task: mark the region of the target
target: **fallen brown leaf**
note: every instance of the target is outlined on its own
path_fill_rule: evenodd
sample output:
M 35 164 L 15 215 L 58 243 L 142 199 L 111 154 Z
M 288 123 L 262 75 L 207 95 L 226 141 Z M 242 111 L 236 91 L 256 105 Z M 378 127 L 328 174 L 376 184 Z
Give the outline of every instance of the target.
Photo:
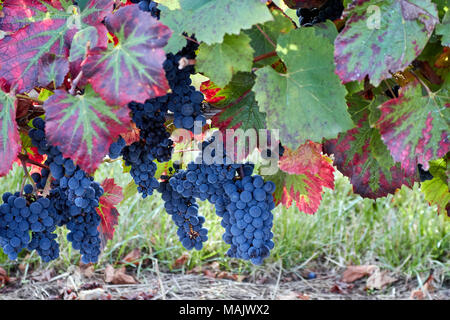
M 348 283 L 350 283 L 362 278 L 362 277 L 370 275 L 376 270 L 380 268 L 374 265 L 361 265 L 359 266 L 348 266 L 346 270 L 343 272 L 342 277 L 342 281 Z
M 125 266 L 122 267 L 118 269 L 114 269 L 111 264 L 106 266 L 105 271 L 105 282 L 115 284 L 137 284 L 138 282 L 130 275 L 128 275 L 124 272 L 126 271 Z
M 337 281 L 330 290 L 333 293 L 343 294 L 347 294 L 350 293 L 354 286 L 353 284 L 349 284 L 344 282 L 338 281 Z
M 9 283 L 10 279 L 8 276 L 6 271 L 1 267 L 0 268 L 0 286 L 3 286 Z
M 186 264 L 190 257 L 190 255 L 189 254 L 185 252 L 177 259 L 176 260 L 172 266 L 173 269 L 179 269 Z
M 100 288 L 95 288 L 97 289 L 87 290 L 81 291 L 78 296 L 78 299 L 81 300 L 99 300 L 103 298 L 107 293 L 104 289 Z
M 128 263 L 131 263 L 137 266 L 139 263 L 138 259 L 139 260 L 141 256 L 141 254 L 140 249 L 136 248 L 131 251 L 131 252 L 127 254 L 123 260 Z
M 432 280 L 434 279 L 433 274 L 433 272 L 431 272 L 431 273 L 425 282 L 422 288 L 417 289 L 412 291 L 410 297 L 410 299 L 418 300 L 422 300 L 425 299 L 427 293 L 434 291 L 434 288 L 432 284 Z
M 399 280 L 393 277 L 388 274 L 389 272 L 385 270 L 381 272 L 378 268 L 367 280 L 366 284 L 366 288 L 369 289 L 377 289 L 379 290 L 388 285 L 396 281 Z

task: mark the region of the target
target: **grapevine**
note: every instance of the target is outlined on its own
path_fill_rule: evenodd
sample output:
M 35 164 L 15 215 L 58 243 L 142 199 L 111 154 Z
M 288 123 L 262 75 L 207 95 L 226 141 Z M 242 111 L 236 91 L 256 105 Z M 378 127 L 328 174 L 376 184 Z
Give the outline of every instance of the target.
M 437 213 L 450 217 L 449 169 L 450 82 L 448 10 L 440 1 L 378 1 L 374 8 L 369 2 L 332 0 L 320 1 L 199 0 L 194 4 L 187 0 L 180 0 L 177 7 L 167 2 L 146 0 L 54 1 L 48 2 L 3 0 L 0 9 L 0 176 L 8 175 L 15 161 L 21 165 L 25 175 L 19 189 L 3 193 L 0 208 L 0 247 L 11 260 L 20 259 L 22 251 L 35 250 L 45 263 L 59 258 L 60 244 L 56 229 L 67 228 L 67 241 L 81 254 L 82 263 L 97 263 L 113 235 L 118 216 L 116 206 L 124 199 L 123 189 L 112 180 L 94 181 L 94 175 L 98 167 L 112 161 L 120 161 L 142 198 L 162 197 L 166 214 L 171 215 L 181 245 L 187 250 L 201 250 L 208 245 L 208 231 L 198 203 L 205 201 L 212 203 L 223 230 L 222 240 L 229 246 L 227 256 L 261 265 L 274 247 L 273 219 L 277 206 L 296 206 L 299 211 L 313 215 L 318 210 L 325 188 L 333 189 L 336 169 L 348 177 L 356 194 L 373 199 L 387 196 L 402 187 L 420 186 L 429 205 L 436 205 Z M 174 160 L 179 156 L 184 160 L 175 165 Z

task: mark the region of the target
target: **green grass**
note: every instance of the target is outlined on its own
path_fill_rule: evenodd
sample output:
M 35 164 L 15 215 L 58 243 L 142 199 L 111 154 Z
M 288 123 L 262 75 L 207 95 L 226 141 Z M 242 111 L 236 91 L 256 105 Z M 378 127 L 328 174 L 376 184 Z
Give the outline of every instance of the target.
M 209 239 L 203 250 L 189 252 L 189 260 L 184 268 L 191 268 L 217 260 L 223 268 L 235 272 L 253 273 L 262 271 L 269 272 L 280 267 L 288 271 L 297 271 L 312 265 L 327 267 L 343 267 L 349 264 L 376 264 L 384 268 L 409 276 L 435 269 L 442 270 L 445 277 L 450 277 L 450 223 L 444 221 L 444 217 L 437 215 L 436 207 L 430 207 L 424 199 L 417 185 L 413 189 L 403 188 L 395 195 L 373 201 L 353 194 L 351 186 L 345 177 L 337 175 L 335 191 L 327 190 L 319 210 L 315 215 L 307 215 L 298 211 L 295 206 L 288 209 L 280 206 L 274 210 L 274 237 L 275 247 L 263 266 L 256 267 L 246 262 L 225 257 L 228 247 L 221 239 L 223 231 L 213 206 L 205 202 L 200 205 L 200 211 L 207 219 L 206 226 L 209 230 Z M 140 262 L 147 260 L 158 261 L 159 269 L 170 270 L 175 260 L 186 252 L 177 239 L 176 228 L 165 211 L 159 193 L 144 200 L 138 194 L 124 201 L 119 207 L 120 216 L 114 239 L 108 243 L 101 256 L 98 266 L 119 261 L 134 248 L 140 248 L 143 255 Z M 58 231 L 61 250 L 60 258 L 44 266 L 64 270 L 79 261 L 79 253 L 71 248 L 65 237 L 66 231 L 62 229 Z M 114 177 L 117 183 L 124 187 L 132 180 L 129 174 L 123 174 L 119 161 L 102 165 L 96 175 L 96 180 L 101 181 L 105 178 Z M 16 165 L 13 172 L 0 180 L 0 192 L 13 191 L 19 188 L 23 174 Z M 32 264 L 40 264 L 40 259 L 35 252 L 25 259 L 26 249 L 17 261 L 10 261 L 0 252 L 0 266 L 11 269 L 21 262 Z M 143 264 L 138 267 L 138 272 L 151 267 Z

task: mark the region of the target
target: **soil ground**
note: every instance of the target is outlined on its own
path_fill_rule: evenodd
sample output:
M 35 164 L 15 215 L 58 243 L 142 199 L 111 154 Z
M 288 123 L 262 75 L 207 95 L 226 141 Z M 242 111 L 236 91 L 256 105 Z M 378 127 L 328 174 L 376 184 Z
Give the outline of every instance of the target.
M 380 290 L 367 290 L 366 285 L 367 276 L 352 283 L 345 283 L 341 281 L 343 270 L 320 271 L 315 279 L 308 280 L 293 274 L 264 275 L 241 277 L 237 280 L 222 279 L 213 277 L 211 272 L 204 272 L 199 274 L 167 273 L 146 271 L 138 275 L 131 273 L 134 280 L 138 279 L 135 284 L 114 284 L 105 282 L 105 269 L 99 269 L 95 271 L 83 269 L 75 266 L 64 273 L 55 275 L 53 270 L 38 271 L 28 275 L 13 279 L 0 290 L 0 300 L 55 300 L 62 299 L 69 300 L 73 299 L 88 300 L 147 300 L 160 299 L 169 300 L 173 299 L 180 300 L 252 300 L 257 299 L 268 300 L 275 299 L 288 300 L 343 299 L 356 300 L 417 299 L 450 300 L 450 283 L 433 280 L 427 290 L 421 290 L 417 280 L 398 277 L 397 281 Z

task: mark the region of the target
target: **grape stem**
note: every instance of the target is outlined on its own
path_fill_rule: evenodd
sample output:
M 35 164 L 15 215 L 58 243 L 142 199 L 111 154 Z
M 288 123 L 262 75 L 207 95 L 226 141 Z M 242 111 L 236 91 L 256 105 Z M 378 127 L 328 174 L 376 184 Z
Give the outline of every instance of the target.
M 410 70 L 411 74 L 415 75 L 414 76 L 425 89 L 426 90 L 428 95 L 431 96 L 433 95 L 432 91 L 429 88 L 419 76 L 412 70 Z
M 33 160 L 29 158 L 30 157 L 26 154 L 19 154 L 18 157 L 21 162 L 21 163 L 30 164 L 43 168 L 48 169 L 50 168 L 46 165 Z
M 27 95 L 18 94 L 17 93 L 16 98 L 21 99 L 29 100 L 37 103 L 41 105 L 45 104 L 44 103 L 44 101 L 40 100 L 39 99 L 27 96 Z
M 391 87 L 386 80 L 385 78 L 383 81 L 386 85 L 392 96 L 392 97 L 397 98 L 397 97 L 394 93 Z
M 37 190 L 37 187 L 34 181 L 31 177 L 28 171 L 27 164 L 29 159 L 27 155 L 26 158 L 22 157 L 24 155 L 19 154 L 18 158 L 20 159 L 22 167 L 24 171 L 25 175 L 23 181 L 22 179 L 22 183 L 20 191 L 20 195 L 22 196 L 24 190 L 26 178 L 28 178 L 30 181 L 33 187 L 33 190 L 34 194 Z

